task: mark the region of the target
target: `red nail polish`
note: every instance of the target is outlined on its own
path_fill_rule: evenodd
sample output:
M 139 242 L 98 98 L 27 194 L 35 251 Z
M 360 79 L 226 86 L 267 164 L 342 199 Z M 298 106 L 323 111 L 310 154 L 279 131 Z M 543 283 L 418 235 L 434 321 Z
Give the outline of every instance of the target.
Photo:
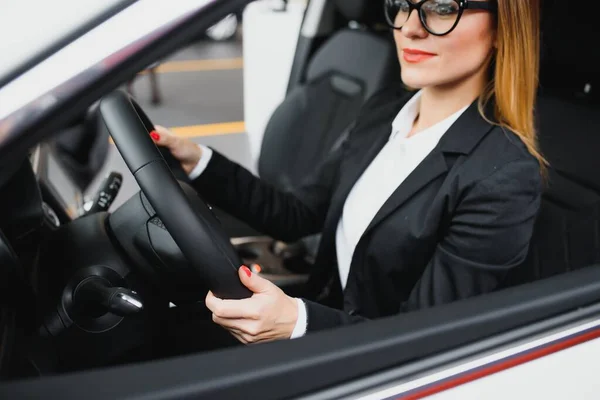
M 250 270 L 247 266 L 243 265 L 241 267 L 244 272 L 245 272 L 248 277 L 251 277 L 252 274 Z
M 150 134 L 152 138 L 156 141 L 159 141 L 160 140 L 160 136 L 156 131 L 152 131 Z

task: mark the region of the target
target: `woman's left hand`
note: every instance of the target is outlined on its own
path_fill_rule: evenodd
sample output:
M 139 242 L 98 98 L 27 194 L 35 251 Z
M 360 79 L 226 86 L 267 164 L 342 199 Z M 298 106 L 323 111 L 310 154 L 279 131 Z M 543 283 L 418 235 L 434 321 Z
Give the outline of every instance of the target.
M 298 313 L 297 301 L 284 293 L 279 287 L 258 275 L 251 272 L 249 268 L 242 266 L 238 272 L 241 282 L 254 293 L 251 298 L 239 300 L 227 300 L 219 299 L 209 292 L 206 298 L 206 305 L 212 312 L 213 321 L 226 329 L 241 342 L 246 344 L 290 338 L 296 324 Z

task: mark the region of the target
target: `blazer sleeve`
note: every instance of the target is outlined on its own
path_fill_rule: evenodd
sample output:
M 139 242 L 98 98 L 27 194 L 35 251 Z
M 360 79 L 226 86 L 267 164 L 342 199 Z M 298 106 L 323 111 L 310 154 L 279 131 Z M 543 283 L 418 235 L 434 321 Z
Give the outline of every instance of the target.
M 321 232 L 329 206 L 331 195 L 344 149 L 343 145 L 330 152 L 326 158 L 311 176 L 307 178 L 301 186 L 292 192 L 287 192 L 280 190 L 257 177 L 243 167 L 214 150 L 210 161 L 201 175 L 192 181 L 192 185 L 204 200 L 243 221 L 255 229 L 279 240 L 294 241 L 306 236 Z
M 465 197 L 458 207 L 452 219 L 447 235 L 437 247 L 436 252 L 402 308 L 407 311 L 425 308 L 490 292 L 497 288 L 509 270 L 521 264 L 526 258 L 536 218 L 541 204 L 542 186 L 539 165 L 533 158 L 507 164 L 487 178 L 479 182 Z
M 199 177 L 192 181 L 192 185 L 204 200 L 243 221 L 255 229 L 279 240 L 291 242 L 307 236 L 321 232 L 325 221 L 342 159 L 354 133 L 359 127 L 364 119 L 369 119 L 372 111 L 400 95 L 399 89 L 393 86 L 381 90 L 369 98 L 362 107 L 355 120 L 341 144 L 332 149 L 322 162 L 315 168 L 315 172 L 306 178 L 301 186 L 289 192 L 282 191 L 258 178 L 241 166 L 225 157 L 213 149 L 213 154 L 206 168 Z
M 506 272 L 522 263 L 527 255 L 534 224 L 540 206 L 542 189 L 539 166 L 534 159 L 526 159 L 512 162 L 497 170 L 490 176 L 480 181 L 466 193 L 453 214 L 450 225 L 408 298 L 400 307 L 400 312 L 407 312 L 434 306 L 490 292 L 498 287 Z M 307 314 L 307 332 L 364 321 L 360 316 L 352 315 L 311 302 L 306 300 Z

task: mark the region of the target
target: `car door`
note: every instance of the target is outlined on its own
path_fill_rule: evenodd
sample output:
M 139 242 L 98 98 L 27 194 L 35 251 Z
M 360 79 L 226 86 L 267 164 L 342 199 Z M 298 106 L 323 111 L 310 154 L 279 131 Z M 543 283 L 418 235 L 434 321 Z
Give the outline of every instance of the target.
M 254 398 L 269 399 L 295 398 L 318 399 L 416 399 L 434 395 L 438 398 L 492 398 L 512 393 L 547 398 L 569 391 L 572 398 L 581 398 L 600 389 L 590 366 L 600 351 L 600 267 L 590 267 L 576 272 L 419 312 L 314 334 L 298 339 L 216 351 L 177 358 L 0 384 L 1 398 L 36 398 L 50 396 L 59 398 L 114 399 Z

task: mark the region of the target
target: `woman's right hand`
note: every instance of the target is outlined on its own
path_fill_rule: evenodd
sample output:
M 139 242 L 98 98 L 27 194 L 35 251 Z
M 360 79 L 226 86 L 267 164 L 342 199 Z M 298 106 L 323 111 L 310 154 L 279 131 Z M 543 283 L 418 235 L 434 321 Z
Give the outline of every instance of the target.
M 180 163 L 185 173 L 189 175 L 194 168 L 198 163 L 202 155 L 202 148 L 187 138 L 178 137 L 166 128 L 159 125 L 155 125 L 155 130 L 150 134 L 154 142 L 159 146 L 166 147 L 171 153 Z

